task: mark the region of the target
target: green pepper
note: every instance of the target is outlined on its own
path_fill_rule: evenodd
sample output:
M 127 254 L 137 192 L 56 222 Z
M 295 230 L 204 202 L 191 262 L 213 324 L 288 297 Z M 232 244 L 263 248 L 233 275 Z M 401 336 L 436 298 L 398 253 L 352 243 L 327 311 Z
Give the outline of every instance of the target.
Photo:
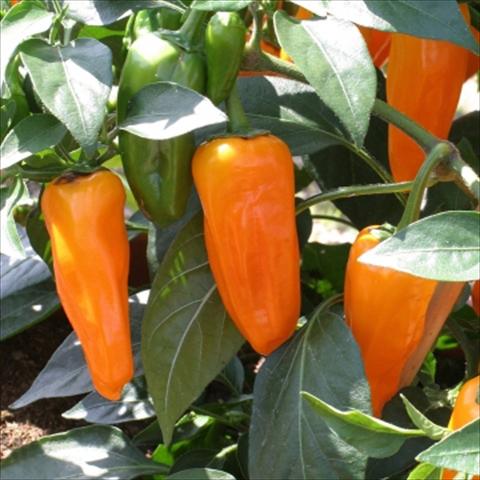
M 166 140 L 158 141 L 145 139 L 121 130 L 119 137 L 119 143 L 125 175 L 139 206 L 146 216 L 162 228 L 183 216 L 191 189 L 192 181 L 190 164 L 195 149 L 194 136 L 190 133 Z M 117 115 L 119 124 L 126 117 L 128 101 L 142 88 L 150 83 L 160 81 L 171 81 L 202 93 L 205 89 L 205 64 L 202 56 L 199 52 L 186 51 L 172 41 L 164 39 L 153 33 L 145 33 L 131 45 L 123 68 L 119 86 Z
M 246 27 L 240 15 L 236 12 L 217 12 L 209 21 L 205 34 L 205 48 L 207 63 L 208 80 L 207 83 L 207 94 L 214 104 L 218 104 L 227 98 L 234 84 L 239 71 L 246 39 Z
M 155 32 L 161 29 L 176 30 L 181 26 L 182 13 L 179 11 L 163 7 L 165 8 L 139 10 L 136 15 L 133 26 L 133 38 L 136 39 L 140 36 L 145 33 Z

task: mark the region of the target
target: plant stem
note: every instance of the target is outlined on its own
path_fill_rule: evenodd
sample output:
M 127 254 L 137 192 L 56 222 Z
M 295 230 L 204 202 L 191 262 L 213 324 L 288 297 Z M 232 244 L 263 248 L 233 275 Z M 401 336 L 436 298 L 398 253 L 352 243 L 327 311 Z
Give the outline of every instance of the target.
M 329 191 L 320 193 L 305 200 L 297 205 L 296 210 L 297 215 L 317 204 L 326 201 L 333 201 L 344 198 L 350 198 L 362 196 L 372 195 L 387 194 L 410 191 L 413 187 L 413 182 L 401 182 L 399 183 L 379 184 L 357 185 L 336 188 Z
M 341 217 L 336 217 L 332 215 L 319 215 L 315 214 L 310 216 L 312 219 L 330 221 L 341 223 L 350 227 L 356 228 L 355 227 L 349 220 Z
M 432 149 L 423 163 L 415 179 L 412 190 L 409 196 L 406 207 L 398 225 L 398 229 L 399 231 L 418 219 L 420 215 L 420 209 L 424 193 L 429 181 L 430 175 L 435 167 L 443 160 L 452 154 L 452 145 L 446 142 L 439 143 Z
M 383 120 L 394 125 L 405 133 L 418 143 L 427 153 L 435 147 L 441 140 L 430 133 L 417 123 L 402 113 L 385 102 L 377 98 L 374 103 L 372 113 Z
M 261 11 L 258 6 L 255 2 L 250 5 L 249 9 L 252 15 L 252 25 L 253 23 L 252 33 L 247 45 L 247 47 L 253 51 L 261 53 L 262 22 L 262 16 Z
M 191 9 L 184 23 L 178 32 L 179 37 L 182 39 L 189 48 L 195 48 L 199 42 L 199 37 L 203 30 L 203 23 L 205 19 L 209 12 L 199 10 Z
M 251 130 L 251 126 L 243 108 L 237 89 L 236 85 L 234 85 L 231 91 L 229 96 L 226 101 L 226 108 L 229 119 L 228 130 L 232 133 L 245 133 Z
M 464 191 L 478 203 L 480 203 L 480 179 L 472 167 L 461 158 L 457 149 L 453 153 L 450 157 L 447 162 L 449 169 L 453 174 L 455 183 Z

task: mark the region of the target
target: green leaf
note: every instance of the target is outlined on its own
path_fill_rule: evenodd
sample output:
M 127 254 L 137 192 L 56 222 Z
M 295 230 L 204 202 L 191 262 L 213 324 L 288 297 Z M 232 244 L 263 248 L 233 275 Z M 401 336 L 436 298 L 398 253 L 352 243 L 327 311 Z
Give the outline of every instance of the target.
M 248 5 L 252 3 L 252 0 L 194 0 L 191 5 L 191 8 L 198 10 L 215 11 L 237 11 L 247 7 Z
M 47 114 L 34 114 L 27 117 L 21 121 L 9 132 L 0 146 L 0 167 L 3 169 L 7 168 L 24 159 L 49 147 L 57 145 L 63 138 L 66 132 L 65 128 L 54 116 Z
M 269 130 L 286 142 L 294 155 L 303 155 L 315 152 L 330 146 L 348 142 L 341 130 L 341 124 L 316 94 L 314 89 L 309 85 L 297 81 L 275 77 L 255 77 L 251 78 L 240 78 L 237 83 L 240 96 L 247 115 L 254 128 Z
M 478 227 L 480 220 L 480 213 L 472 211 L 451 211 L 440 213 L 420 220 L 411 224 L 360 257 L 359 261 L 368 264 L 385 267 L 404 272 L 420 277 L 442 281 L 459 282 L 475 280 L 479 278 L 480 266 L 480 247 L 478 241 Z
M 352 1 L 323 0 L 324 7 L 329 14 L 362 25 L 380 30 L 401 32 L 415 36 L 434 39 L 446 40 L 464 47 L 478 54 L 478 46 L 463 18 L 455 0 L 430 1 L 418 0 L 358 0 Z
M 448 429 L 440 426 L 436 424 L 429 419 L 424 415 L 402 394 L 399 394 L 404 404 L 408 414 L 414 425 L 425 433 L 425 435 L 434 440 L 439 440 L 443 438 L 449 431 Z
M 155 140 L 164 140 L 178 136 L 206 126 L 228 121 L 226 115 L 214 105 L 209 99 L 190 89 L 171 82 L 157 82 L 146 86 L 133 96 L 129 103 L 129 107 L 127 117 L 118 127 L 140 137 Z
M 48 110 L 60 120 L 68 129 L 81 146 L 91 154 L 96 146 L 97 136 L 105 115 L 107 102 L 112 83 L 112 63 L 111 52 L 107 47 L 97 40 L 84 38 L 75 41 L 65 47 L 51 46 L 42 40 L 36 39 L 30 40 L 24 43 L 21 48 L 21 58 L 26 67 L 31 78 L 35 90 Z
M 71 408 L 62 414 L 62 417 L 75 420 L 83 420 L 90 423 L 105 424 L 114 424 L 147 419 L 154 416 L 154 410 L 146 389 L 146 384 L 143 377 L 138 377 L 126 385 L 119 400 L 115 401 L 111 401 L 107 400 L 96 392 L 92 392 Z
M 164 6 L 183 11 L 177 4 L 176 0 L 167 1 L 163 0 L 83 0 L 80 2 L 77 0 L 64 0 L 63 4 L 68 6 L 67 16 L 75 20 L 88 25 L 108 25 L 116 21 L 129 15 L 134 11 L 150 8 L 156 8 Z
M 13 121 L 16 110 L 16 101 L 12 98 L 7 99 L 1 98 L 0 100 L 1 104 L 0 111 L 0 141 L 3 141 L 4 138 Z
M 218 470 L 207 468 L 197 468 L 180 471 L 168 476 L 166 480 L 235 480 L 235 477 L 228 473 Z
M 2 20 L 0 24 L 1 39 L 0 44 L 0 56 L 2 60 L 0 63 L 0 86 L 3 90 L 3 84 L 5 80 L 5 73 L 10 60 L 18 47 L 25 39 L 48 30 L 51 26 L 54 14 L 41 7 L 38 3 L 28 2 L 23 1 L 19 3 L 9 10 Z
M 426 463 L 421 463 L 415 468 L 411 471 L 407 479 L 408 480 L 438 480 L 441 474 L 441 470 L 434 466 Z
M 358 29 L 351 23 L 331 17 L 320 19 L 298 22 L 283 12 L 277 11 L 274 16 L 275 26 L 282 48 L 290 55 L 324 103 L 330 108 L 343 124 L 356 145 L 362 145 L 367 131 L 376 91 L 376 73 L 364 41 Z
M 76 335 L 73 331 L 55 351 L 45 366 L 35 379 L 33 383 L 27 391 L 8 408 L 15 409 L 24 407 L 40 399 L 72 396 L 87 393 L 93 390 L 89 371 L 86 364 L 81 346 Z M 144 291 L 129 297 L 131 326 L 132 346 L 136 368 L 135 376 L 140 375 L 140 327 L 149 291 Z
M 5 255 L 16 258 L 21 258 L 25 257 L 25 250 L 17 230 L 17 226 L 14 217 L 14 210 L 16 206 L 28 201 L 30 197 L 25 184 L 21 178 L 16 177 L 7 185 L 0 187 L 0 230 L 2 233 L 2 240 L 0 243 L 0 252 Z
M 203 217 L 197 214 L 178 234 L 157 271 L 142 325 L 142 357 L 149 390 L 153 400 L 166 446 L 170 443 L 175 422 L 184 411 L 200 394 L 209 382 L 213 380 L 235 354 L 244 340 L 226 314 L 209 268 L 203 235 Z
M 62 480 L 66 478 L 73 480 L 86 478 L 126 480 L 136 478 L 140 476 L 158 473 L 165 473 L 165 468 L 145 458 L 143 454 L 136 448 L 120 429 L 108 426 L 88 426 L 44 437 L 39 440 L 13 451 L 9 457 L 2 462 L 2 477 L 12 480 L 36 479 Z
M 436 466 L 470 474 L 480 474 L 480 419 L 476 419 L 465 426 L 449 435 L 423 452 L 418 455 L 417 460 L 423 462 Z
M 365 379 L 360 354 L 351 334 L 342 317 L 332 312 L 316 313 L 295 335 L 292 339 L 270 355 L 262 366 L 255 380 L 253 409 L 249 437 L 249 470 L 251 479 L 284 479 L 288 478 L 303 479 L 364 479 L 367 457 L 338 437 L 320 417 L 302 401 L 300 392 L 306 390 L 323 397 L 331 404 L 343 409 L 352 407 L 370 413 L 369 387 Z
M 2 299 L 0 303 L 1 320 L 0 321 L 0 342 L 15 335 L 47 318 L 61 306 L 56 291 L 54 282 L 49 279 L 27 287 L 12 294 Z
M 397 452 L 407 438 L 413 438 L 425 436 L 424 432 L 420 430 L 405 429 L 383 421 L 357 410 L 343 411 L 333 407 L 319 398 L 305 391 L 301 394 L 309 403 L 316 413 L 321 416 L 324 420 L 340 437 L 366 455 L 375 458 L 383 458 L 392 455 Z

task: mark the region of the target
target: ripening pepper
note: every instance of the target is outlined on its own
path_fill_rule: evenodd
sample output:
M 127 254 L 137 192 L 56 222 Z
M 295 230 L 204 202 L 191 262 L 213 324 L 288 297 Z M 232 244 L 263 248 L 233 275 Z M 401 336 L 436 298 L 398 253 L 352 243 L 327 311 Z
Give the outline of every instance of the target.
M 206 29 L 204 46 L 206 55 L 207 71 L 207 94 L 214 104 L 218 105 L 227 98 L 236 80 L 239 70 L 245 45 L 246 35 L 247 30 L 244 22 L 237 12 L 218 12 L 211 17 Z
M 456 430 L 461 428 L 472 421 L 480 417 L 480 376 L 478 376 L 466 382 L 461 388 L 457 397 L 448 426 L 449 429 Z M 442 475 L 442 480 L 453 480 L 458 472 L 450 470 L 444 469 Z M 480 476 L 474 476 L 471 480 L 479 480 Z
M 157 141 L 145 139 L 124 131 L 119 132 L 119 146 L 126 177 L 139 206 L 147 217 L 161 227 L 165 226 L 183 216 L 192 185 L 191 170 L 191 159 L 195 150 L 194 136 L 190 133 L 166 140 Z M 126 118 L 127 105 L 132 96 L 149 83 L 160 81 L 171 81 L 202 93 L 205 89 L 205 63 L 200 53 L 186 51 L 176 44 L 153 33 L 145 33 L 131 45 L 121 75 L 119 86 L 117 115 L 119 124 Z
M 417 122 L 434 135 L 444 139 L 447 138 L 453 119 L 466 73 L 469 51 L 449 42 L 420 38 L 394 32 L 392 36 L 386 84 L 388 103 Z M 389 163 L 395 181 L 409 181 L 414 179 L 425 157 L 424 153 L 415 141 L 390 123 L 388 134 Z M 460 8 L 467 22 L 469 21 L 468 5 L 462 4 Z
M 391 39 L 391 33 L 386 32 L 367 27 L 359 26 L 359 29 L 367 45 L 372 61 L 377 68 L 381 68 L 388 58 L 389 54 Z
M 437 281 L 425 279 L 387 268 L 360 263 L 358 259 L 361 255 L 376 246 L 390 234 L 378 226 L 371 226 L 361 230 L 351 248 L 346 270 L 344 300 L 346 320 L 360 349 L 370 389 L 374 416 L 380 416 L 384 406 L 397 392 L 401 388 L 409 384 L 412 380 L 454 304 L 462 287 L 460 283 L 449 284 L 446 288 Z
M 472 289 L 471 297 L 472 301 L 472 306 L 477 315 L 480 315 L 480 280 L 479 280 L 474 283 Z
M 296 230 L 294 196 L 294 172 L 292 158 L 288 147 L 274 135 L 263 135 L 252 138 L 231 137 L 212 140 L 198 148 L 192 162 L 194 181 L 204 210 L 205 241 L 210 265 L 221 297 L 227 311 L 239 330 L 257 352 L 267 355 L 284 343 L 294 332 L 300 312 L 299 248 Z
M 124 220 L 125 191 L 121 181 L 116 175 L 106 170 L 100 170 L 91 174 L 63 176 L 48 184 L 41 198 L 41 206 L 51 243 L 56 285 L 58 294 L 66 314 L 81 343 L 94 386 L 99 393 L 109 400 L 119 400 L 123 386 L 133 377 L 133 361 L 131 348 L 128 300 L 129 245 Z

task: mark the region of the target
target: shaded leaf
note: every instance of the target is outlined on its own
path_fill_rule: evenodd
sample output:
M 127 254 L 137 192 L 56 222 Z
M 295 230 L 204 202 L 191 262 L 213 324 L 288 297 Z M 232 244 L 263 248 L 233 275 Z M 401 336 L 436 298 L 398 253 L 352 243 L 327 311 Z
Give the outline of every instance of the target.
M 235 477 L 228 473 L 218 470 L 207 468 L 197 468 L 180 471 L 168 476 L 166 480 L 235 480 Z
M 478 53 L 478 47 L 460 12 L 455 0 L 369 0 L 355 0 L 354 2 L 346 0 L 323 0 L 323 4 L 327 12 L 339 18 L 349 20 L 355 23 L 380 30 L 401 32 L 420 37 L 450 41 Z
M 21 448 L 14 450 L 8 458 L 2 462 L 2 477 L 11 480 L 45 480 L 84 479 L 88 478 L 116 480 L 126 480 L 136 478 L 141 475 L 160 473 L 165 473 L 166 468 L 147 459 L 131 442 L 120 429 L 108 426 L 88 426 L 44 437 Z
M 21 121 L 9 132 L 0 146 L 0 165 L 2 169 L 6 168 L 24 159 L 49 147 L 57 145 L 63 138 L 66 132 L 65 128 L 54 116 L 47 114 L 34 114 L 27 117 Z
M 194 0 L 191 5 L 191 8 L 199 10 L 214 11 L 237 11 L 247 7 L 253 0 Z
M 390 268 L 415 275 L 420 277 L 443 281 L 469 281 L 478 279 L 480 270 L 480 247 L 478 241 L 478 227 L 480 220 L 480 213 L 472 211 L 452 211 L 437 214 L 420 220 L 411 224 L 360 257 L 359 262 Z
M 54 282 L 50 279 L 48 279 L 15 292 L 1 300 L 0 305 L 0 340 L 2 341 L 21 332 L 47 318 L 61 306 L 56 291 Z
M 5 72 L 11 58 L 20 44 L 26 39 L 34 35 L 48 30 L 52 23 L 54 14 L 43 8 L 41 4 L 32 2 L 20 2 L 8 11 L 0 24 L 1 37 L 0 46 L 0 56 L 2 60 L 0 63 L 0 87 L 2 87 L 5 80 Z
M 274 17 L 275 25 L 281 46 L 293 59 L 321 99 L 334 113 L 345 127 L 355 144 L 362 145 L 367 131 L 376 91 L 376 74 L 365 43 L 359 31 L 353 24 L 333 17 L 299 22 L 293 19 L 283 12 L 277 11 Z
M 67 411 L 62 414 L 62 417 L 69 419 L 82 420 L 92 423 L 105 424 L 114 424 L 132 421 L 143 420 L 154 416 L 154 410 L 146 389 L 145 381 L 143 377 L 138 377 L 124 387 L 121 398 L 117 401 L 109 401 L 94 391 L 89 394 L 79 402 Z
M 105 115 L 107 102 L 112 83 L 112 61 L 110 49 L 95 39 L 80 38 L 65 47 L 51 46 L 42 40 L 37 39 L 29 40 L 22 45 L 21 56 L 31 78 L 35 90 L 48 110 L 64 124 L 82 147 L 91 153 L 96 146 L 97 136 Z
M 367 457 L 344 441 L 302 400 L 300 392 L 306 390 L 320 396 L 339 408 L 358 408 L 366 413 L 371 411 L 368 385 L 365 379 L 360 355 L 350 331 L 340 316 L 331 312 L 315 313 L 303 328 L 289 341 L 267 358 L 255 380 L 253 409 L 249 437 L 249 470 L 251 479 L 326 479 L 330 480 L 348 478 L 359 479 L 364 478 Z
M 129 107 L 127 117 L 118 127 L 140 137 L 155 140 L 164 140 L 175 137 L 212 124 L 222 123 L 227 121 L 226 115 L 214 105 L 209 99 L 190 89 L 171 82 L 158 82 L 146 86 L 133 96 L 129 103 Z
M 197 214 L 178 234 L 157 271 L 142 325 L 142 358 L 148 385 L 166 445 L 170 443 L 175 422 L 189 405 L 197 398 L 210 381 L 214 379 L 238 350 L 244 340 L 228 317 L 219 296 L 209 268 L 203 237 L 203 217 Z
M 457 431 L 455 431 L 417 456 L 417 460 L 423 462 L 439 467 L 446 468 L 470 474 L 480 474 L 480 419 L 476 419 Z
M 381 458 L 390 456 L 397 452 L 406 439 L 426 436 L 421 430 L 411 430 L 398 427 L 356 410 L 342 411 L 333 407 L 319 398 L 314 396 L 307 392 L 302 392 L 302 395 L 312 407 L 338 435 L 350 444 L 370 457 Z

